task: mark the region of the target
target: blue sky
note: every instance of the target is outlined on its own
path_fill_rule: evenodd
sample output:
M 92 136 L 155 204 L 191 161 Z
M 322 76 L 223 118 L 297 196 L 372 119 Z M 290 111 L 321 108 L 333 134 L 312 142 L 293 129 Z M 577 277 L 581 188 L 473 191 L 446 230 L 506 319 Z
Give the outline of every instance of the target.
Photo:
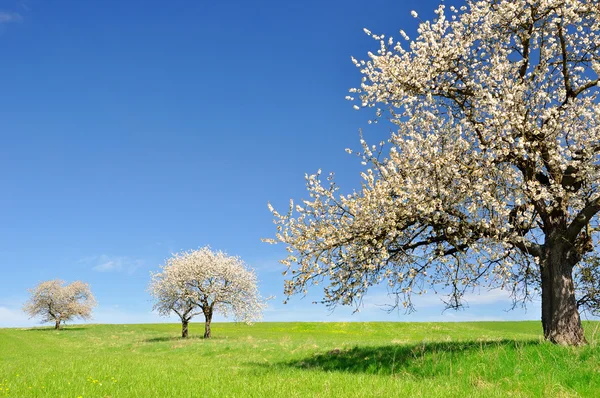
M 358 128 L 364 128 L 367 140 L 388 136 L 385 128 L 367 126 L 370 113 L 354 111 L 345 99 L 348 89 L 360 84 L 360 75 L 349 59 L 352 55 L 360 59 L 378 46 L 362 29 L 396 36 L 400 28 L 413 35 L 417 24 L 409 12 L 414 9 L 425 19 L 431 18 L 438 1 L 375 0 L 370 2 L 344 0 L 288 2 L 259 0 L 131 1 L 84 1 L 0 0 L 0 179 L 3 188 L 0 197 L 0 326 L 21 326 L 35 324 L 19 311 L 30 287 L 43 280 L 56 278 L 88 281 L 99 302 L 94 322 L 165 322 L 150 311 L 151 303 L 146 290 L 150 274 L 173 252 L 207 245 L 240 256 L 258 272 L 263 296 L 276 295 L 265 315 L 266 321 L 317 320 L 407 320 L 539 319 L 539 304 L 527 311 L 504 312 L 511 305 L 502 291 L 469 297 L 470 308 L 461 312 L 442 312 L 443 307 L 436 296 L 422 298 L 417 313 L 408 316 L 384 312 L 377 305 L 389 302 L 382 290 L 373 290 L 360 314 L 341 307 L 331 314 L 326 308 L 310 304 L 321 293 L 315 289 L 308 298 L 296 297 L 283 306 L 282 247 L 261 243 L 260 238 L 275 235 L 267 201 L 282 209 L 290 199 L 304 197 L 304 172 L 335 171 L 340 184 L 350 191 L 358 182 L 359 161 L 343 152 L 346 147 L 358 148 Z

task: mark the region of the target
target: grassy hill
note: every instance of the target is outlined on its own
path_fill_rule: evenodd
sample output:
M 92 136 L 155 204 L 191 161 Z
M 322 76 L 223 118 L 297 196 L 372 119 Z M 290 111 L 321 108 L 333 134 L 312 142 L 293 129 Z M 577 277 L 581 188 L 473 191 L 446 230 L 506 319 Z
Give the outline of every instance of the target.
M 0 397 L 287 397 L 402 397 L 406 396 L 447 397 L 519 397 L 542 396 L 553 397 L 600 396 L 600 322 L 587 322 L 585 326 L 590 345 L 582 348 L 568 348 L 553 346 L 540 340 L 541 322 L 474 322 L 470 323 L 261 323 L 251 326 L 232 324 L 213 324 L 214 339 L 202 340 L 202 324 L 191 324 L 191 337 L 185 341 L 179 338 L 179 325 L 171 324 L 69 326 L 60 332 L 49 329 L 0 329 Z

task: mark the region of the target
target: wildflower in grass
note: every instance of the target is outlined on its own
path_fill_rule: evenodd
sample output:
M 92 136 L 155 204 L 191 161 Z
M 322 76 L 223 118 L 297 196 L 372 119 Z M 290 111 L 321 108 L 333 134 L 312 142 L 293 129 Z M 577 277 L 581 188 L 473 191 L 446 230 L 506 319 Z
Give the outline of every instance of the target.
M 92 384 L 97 384 L 102 385 L 99 380 L 94 378 L 90 376 L 88 376 L 87 381 Z

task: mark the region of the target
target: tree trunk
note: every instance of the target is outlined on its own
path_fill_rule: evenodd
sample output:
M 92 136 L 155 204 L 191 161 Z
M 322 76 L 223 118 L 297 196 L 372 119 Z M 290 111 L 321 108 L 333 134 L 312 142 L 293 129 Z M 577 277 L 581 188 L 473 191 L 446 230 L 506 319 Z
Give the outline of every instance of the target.
M 587 343 L 581 323 L 576 301 L 572 273 L 573 261 L 565 244 L 559 243 L 548 246 L 541 270 L 542 304 L 542 320 L 544 336 L 547 340 L 555 344 L 574 346 L 582 345 Z
M 188 336 L 188 325 L 189 321 L 187 320 L 182 320 L 182 338 L 187 338 Z
M 211 336 L 211 328 L 212 312 L 205 312 L 205 329 L 204 338 L 210 338 Z
M 59 330 L 60 329 L 60 325 L 61 321 L 60 319 L 56 319 L 55 322 L 55 330 Z

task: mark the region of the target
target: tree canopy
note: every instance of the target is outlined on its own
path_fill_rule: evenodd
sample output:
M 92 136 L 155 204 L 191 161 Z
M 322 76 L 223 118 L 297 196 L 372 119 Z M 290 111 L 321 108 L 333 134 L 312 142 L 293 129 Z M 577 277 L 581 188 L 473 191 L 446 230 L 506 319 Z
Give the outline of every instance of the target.
M 93 308 L 96 306 L 96 302 L 87 283 L 76 281 L 66 286 L 64 281 L 56 279 L 42 282 L 30 290 L 31 297 L 22 309 L 31 317 L 39 317 L 42 323 L 55 322 L 55 328 L 59 329 L 61 324 L 74 318 L 89 319 L 91 318 Z
M 238 257 L 228 255 L 221 251 L 212 251 L 208 246 L 200 249 L 175 254 L 168 259 L 160 272 L 152 274 L 152 280 L 150 286 L 150 291 L 155 300 L 154 309 L 160 314 L 167 317 L 172 311 L 179 316 L 182 322 L 182 337 L 188 337 L 188 323 L 195 315 L 204 314 L 205 318 L 205 338 L 211 337 L 211 324 L 213 313 L 219 313 L 227 317 L 231 316 L 237 321 L 250 323 L 261 318 L 265 303 L 258 290 L 256 274 Z
M 562 344 L 585 344 L 577 305 L 597 305 L 597 262 L 583 261 L 592 255 L 597 232 L 597 214 L 600 209 L 599 189 L 600 107 L 598 100 L 600 65 L 600 6 L 596 0 L 489 0 L 468 2 L 460 8 L 438 6 L 434 21 L 420 21 L 417 37 L 412 40 L 402 31 L 400 41 L 364 30 L 379 43 L 379 49 L 365 60 L 352 59 L 363 75 L 360 87 L 349 90 L 355 109 L 372 109 L 375 123 L 385 118 L 396 126 L 387 144 L 371 145 L 363 140 L 360 154 L 366 166 L 359 191 L 342 195 L 331 177 L 324 183 L 319 173 L 307 177 L 308 198 L 282 214 L 272 209 L 278 230 L 275 241 L 285 243 L 290 255 L 283 261 L 291 272 L 284 289 L 288 295 L 305 292 L 309 285 L 324 282 L 324 303 L 357 305 L 370 286 L 384 282 L 397 298 L 396 304 L 411 308 L 411 294 L 432 290 L 449 291 L 448 306 L 459 306 L 465 290 L 480 285 L 508 289 L 516 301 L 524 302 L 541 295 L 543 332 L 548 340 Z M 574 279 L 586 292 L 596 292 L 595 300 L 577 300 Z

